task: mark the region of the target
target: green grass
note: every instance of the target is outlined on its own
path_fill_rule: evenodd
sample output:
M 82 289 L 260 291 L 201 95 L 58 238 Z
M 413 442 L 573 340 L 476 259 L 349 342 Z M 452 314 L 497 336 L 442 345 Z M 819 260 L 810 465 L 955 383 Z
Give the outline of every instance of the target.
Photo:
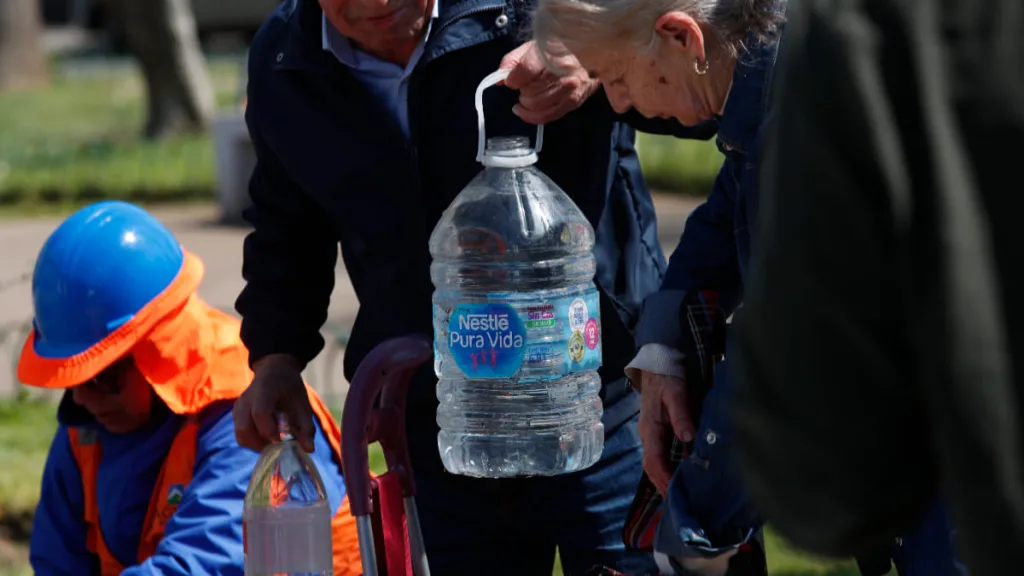
M 215 184 L 213 151 L 209 134 L 191 134 L 153 143 L 139 140 L 145 114 L 145 94 L 143 80 L 134 66 L 117 66 L 101 71 L 83 73 L 75 63 L 55 64 L 52 84 L 44 88 L 0 94 L 0 214 L 21 215 L 62 213 L 95 200 L 115 198 L 146 204 L 213 198 Z M 638 139 L 645 173 L 653 188 L 680 193 L 706 194 L 722 160 L 712 141 L 680 141 L 669 137 L 640 135 Z M 239 62 L 219 59 L 209 63 L 219 107 L 233 107 L 239 95 Z
M 24 541 L 34 507 L 38 500 L 40 483 L 48 449 L 56 429 L 56 406 L 52 402 L 24 400 L 20 401 L 0 401 L 0 576 L 27 576 L 31 573 Z
M 19 550 L 17 557 L 13 554 L 8 555 L 13 559 L 6 561 L 4 559 L 5 553 L 0 549 L 0 576 L 32 576 L 32 571 L 30 566 L 27 561 L 15 560 L 12 558 L 24 556 Z M 4 545 L 0 540 L 0 548 Z
M 214 161 L 210 138 L 205 134 L 186 135 L 157 142 L 143 142 L 139 137 L 145 114 L 145 94 L 143 80 L 134 66 L 123 66 L 87 73 L 74 73 L 75 65 L 54 71 L 52 84 L 44 88 L 0 94 L 0 208 L 8 212 L 53 212 L 52 207 L 68 208 L 105 198 L 119 198 L 145 203 L 172 200 L 177 201 L 212 197 L 214 186 Z M 220 107 L 232 106 L 238 96 L 238 62 L 217 60 L 209 65 Z
M 717 148 L 714 139 L 708 141 L 682 140 L 671 137 L 646 134 L 638 134 L 637 145 L 642 168 L 646 179 L 652 189 L 661 191 L 692 195 L 705 196 L 711 191 L 711 186 L 725 158 Z
M 19 401 L 0 401 L 0 515 L 21 514 L 33 509 L 38 499 L 40 481 L 48 449 L 56 429 L 56 404 L 47 401 L 23 400 Z
M 9 523 L 24 525 L 38 499 L 39 485 L 48 448 L 56 428 L 56 405 L 47 401 L 25 400 L 0 400 L 0 576 L 20 576 L 30 574 L 24 542 L 11 542 Z M 821 561 L 796 552 L 769 530 L 766 537 L 771 576 L 859 576 L 855 566 L 850 562 L 835 562 Z M 387 470 L 379 445 L 373 444 L 369 451 L 371 469 L 377 474 Z M 556 559 L 553 574 L 560 576 L 562 571 Z M 335 416 L 340 417 L 340 410 L 333 409 Z

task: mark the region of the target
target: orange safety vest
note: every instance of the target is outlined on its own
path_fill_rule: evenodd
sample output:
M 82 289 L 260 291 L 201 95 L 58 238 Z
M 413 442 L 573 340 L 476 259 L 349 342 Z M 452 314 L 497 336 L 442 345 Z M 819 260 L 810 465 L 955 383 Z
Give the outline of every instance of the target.
M 198 418 L 190 415 L 174 439 L 157 480 L 144 521 L 136 560 L 141 563 L 153 555 L 165 532 L 165 526 L 176 510 L 184 490 L 191 480 L 197 452 Z M 70 428 L 69 432 L 71 448 L 81 473 L 84 493 L 84 517 L 87 524 L 87 548 L 99 556 L 102 576 L 117 576 L 124 568 L 107 547 L 100 529 L 97 499 L 97 474 L 101 456 L 101 447 L 94 432 L 86 429 Z M 358 576 L 361 572 L 358 538 L 347 496 L 331 522 L 335 576 Z M 331 414 L 315 392 L 307 386 L 307 390 L 315 416 L 318 420 L 339 463 L 341 459 L 340 431 Z

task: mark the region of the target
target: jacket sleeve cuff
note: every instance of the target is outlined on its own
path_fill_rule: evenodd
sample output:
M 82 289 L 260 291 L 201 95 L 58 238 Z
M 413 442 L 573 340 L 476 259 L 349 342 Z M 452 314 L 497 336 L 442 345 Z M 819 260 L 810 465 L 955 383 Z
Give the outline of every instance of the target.
M 683 290 L 662 290 L 649 295 L 644 301 L 640 317 L 635 332 L 636 346 L 642 349 L 645 345 L 654 343 L 677 349 L 682 349 L 683 330 L 680 324 L 680 309 L 687 292 Z
M 321 351 L 325 344 L 325 340 L 322 334 L 318 331 L 311 334 L 303 334 L 302 338 L 293 330 L 288 330 L 280 326 L 275 329 L 267 329 L 263 326 L 255 326 L 253 320 L 243 318 L 241 336 L 249 352 L 249 363 L 250 369 L 261 358 L 274 354 L 285 354 L 295 357 L 304 369 L 313 358 Z
M 643 387 L 642 372 L 682 378 L 686 374 L 683 365 L 683 354 L 677 350 L 662 344 L 650 343 L 642 346 L 637 356 L 625 367 L 625 372 L 634 389 L 639 390 Z

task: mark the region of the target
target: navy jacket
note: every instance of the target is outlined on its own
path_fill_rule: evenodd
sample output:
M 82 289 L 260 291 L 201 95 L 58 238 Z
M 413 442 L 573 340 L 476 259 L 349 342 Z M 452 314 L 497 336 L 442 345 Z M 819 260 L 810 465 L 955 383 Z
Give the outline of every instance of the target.
M 692 346 L 690 330 L 679 323 L 680 307 L 686 293 L 702 290 L 716 291 L 725 314 L 730 316 L 742 301 L 743 283 L 749 261 L 752 233 L 757 213 L 758 166 L 764 127 L 768 118 L 771 90 L 779 42 L 761 43 L 751 39 L 737 62 L 732 85 L 719 125 L 716 143 L 725 158 L 710 195 L 688 218 L 683 234 L 671 257 L 665 280 L 658 291 L 644 302 L 644 313 L 637 330 L 637 346 L 656 342 L 681 350 Z
M 757 211 L 757 166 L 764 125 L 769 117 L 770 92 L 778 50 L 778 40 L 763 43 L 751 38 L 736 64 L 733 82 L 719 125 L 717 144 L 725 159 L 709 198 L 690 215 L 660 290 L 646 299 L 637 332 L 637 344 L 659 343 L 688 354 L 705 347 L 686 320 L 686 306 L 698 306 L 697 295 L 703 291 L 715 292 L 724 317 L 732 314 L 741 302 L 743 281 L 748 262 L 751 234 Z M 742 480 L 731 459 L 731 427 L 725 407 L 731 385 L 729 374 L 730 343 L 726 338 L 725 357 L 715 368 L 714 385 L 704 398 L 691 455 L 679 465 L 672 477 L 654 545 L 656 551 L 675 557 L 709 557 L 746 544 L 763 522 L 750 503 Z
M 315 0 L 286 0 L 261 28 L 250 46 L 247 124 L 258 158 L 250 186 L 252 204 L 245 217 L 255 228 L 245 241 L 243 274 L 247 283 L 235 306 L 243 318 L 241 333 L 254 361 L 270 353 L 289 353 L 308 363 L 324 346 L 319 330 L 326 318 L 339 246 L 360 305 L 344 360 L 345 375 L 351 379 L 361 359 L 386 338 L 417 332 L 433 334 L 428 239 L 442 212 L 482 167 L 476 162 L 477 124 L 473 98 L 478 83 L 497 68 L 503 56 L 522 43 L 528 5 L 512 0 L 464 0 L 441 3 L 439 16 L 409 87 L 410 139 L 406 138 L 387 110 L 334 56 L 321 48 L 321 10 Z M 627 393 L 622 371 L 635 352 L 633 329 L 644 297 L 658 288 L 666 265 L 657 237 L 654 208 L 634 150 L 634 130 L 614 113 L 602 92 L 595 94 L 578 110 L 545 127 L 545 140 L 538 167 L 568 193 L 596 229 L 597 284 L 601 292 L 606 424 L 632 416 L 639 408 L 635 396 L 610 414 L 608 408 Z M 488 135 L 533 135 L 536 128 L 521 121 L 510 111 L 519 94 L 504 87 L 485 91 L 485 110 Z M 637 117 L 630 119 L 646 129 L 709 139 L 714 128 L 687 131 L 677 124 L 645 123 Z M 433 386 L 416 386 L 424 404 L 433 396 Z

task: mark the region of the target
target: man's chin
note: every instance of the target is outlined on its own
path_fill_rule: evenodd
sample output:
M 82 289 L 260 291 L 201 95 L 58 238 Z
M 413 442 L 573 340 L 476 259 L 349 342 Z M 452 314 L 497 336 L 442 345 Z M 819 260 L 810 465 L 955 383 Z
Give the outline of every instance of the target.
M 424 28 L 422 25 L 412 29 L 407 24 L 378 32 L 370 43 L 353 41 L 357 48 L 378 58 L 388 60 L 392 55 L 412 52 L 422 36 Z

